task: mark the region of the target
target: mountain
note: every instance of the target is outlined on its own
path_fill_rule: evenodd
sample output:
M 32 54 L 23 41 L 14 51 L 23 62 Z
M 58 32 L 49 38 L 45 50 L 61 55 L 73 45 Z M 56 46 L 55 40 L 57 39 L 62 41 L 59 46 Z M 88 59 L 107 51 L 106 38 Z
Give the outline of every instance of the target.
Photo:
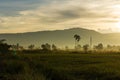
M 80 43 L 78 43 L 82 45 L 87 44 L 89 44 L 90 40 L 90 36 L 92 36 L 93 40 L 93 45 L 100 43 L 102 43 L 106 45 L 107 44 L 120 44 L 120 37 L 119 39 L 120 34 L 119 33 L 109 34 L 102 34 L 93 30 L 91 30 L 80 28 L 70 28 L 72 29 L 58 30 L 50 31 L 46 31 L 30 32 L 25 33 L 9 34 L 0 34 L 0 39 L 6 39 L 7 41 L 7 43 L 12 44 L 16 44 L 18 43 L 23 46 L 26 47 L 31 44 L 35 44 L 38 47 L 40 47 L 41 44 L 46 43 L 54 44 L 60 47 L 64 48 L 66 46 L 73 47 L 75 42 L 74 37 L 72 37 L 76 34 L 80 35 L 81 37 Z

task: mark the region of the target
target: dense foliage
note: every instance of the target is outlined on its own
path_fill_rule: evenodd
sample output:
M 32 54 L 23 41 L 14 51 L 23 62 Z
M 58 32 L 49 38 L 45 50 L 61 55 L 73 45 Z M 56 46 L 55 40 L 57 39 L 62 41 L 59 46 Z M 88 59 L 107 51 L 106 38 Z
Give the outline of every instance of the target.
M 3 39 L 1 40 L 0 41 L 0 52 L 1 54 L 5 54 L 10 52 L 9 47 L 10 49 L 11 45 L 9 45 L 6 43 L 3 42 L 7 40 Z

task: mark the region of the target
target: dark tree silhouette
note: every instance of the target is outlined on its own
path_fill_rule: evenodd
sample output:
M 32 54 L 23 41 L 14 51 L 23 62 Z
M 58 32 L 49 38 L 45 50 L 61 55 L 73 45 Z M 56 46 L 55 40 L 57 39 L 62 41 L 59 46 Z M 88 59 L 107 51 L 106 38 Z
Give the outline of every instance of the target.
M 35 46 L 35 45 L 32 44 L 27 47 L 31 50 L 33 50 Z
M 89 45 L 87 44 L 83 46 L 84 51 L 87 52 L 88 51 Z
M 112 49 L 112 46 L 111 45 L 107 45 L 107 49 Z
M 100 50 L 104 49 L 103 48 L 103 44 L 101 43 L 99 43 L 96 47 L 95 45 L 95 49 Z
M 5 54 L 10 52 L 9 49 L 11 46 L 12 45 L 8 45 L 8 44 L 4 42 L 7 40 L 3 39 L 1 40 L 0 41 L 0 53 Z
M 75 40 L 75 50 L 81 38 L 79 35 L 75 34 L 74 36 Z
M 69 49 L 69 47 L 67 46 L 65 46 L 65 50 L 68 51 Z
M 46 50 L 46 48 L 45 44 L 42 44 L 41 46 L 42 50 Z
M 16 45 L 16 50 L 18 51 L 19 50 L 19 46 L 20 46 L 18 42 Z
M 46 44 L 42 44 L 41 46 L 42 50 L 51 50 L 51 45 L 47 43 Z
M 54 44 L 52 44 L 52 50 L 57 50 L 57 46 Z
M 81 49 L 81 45 L 78 44 L 76 47 L 77 50 L 80 50 Z
M 19 51 L 21 46 L 20 46 L 18 42 L 16 45 L 11 45 L 12 50 L 16 52 Z

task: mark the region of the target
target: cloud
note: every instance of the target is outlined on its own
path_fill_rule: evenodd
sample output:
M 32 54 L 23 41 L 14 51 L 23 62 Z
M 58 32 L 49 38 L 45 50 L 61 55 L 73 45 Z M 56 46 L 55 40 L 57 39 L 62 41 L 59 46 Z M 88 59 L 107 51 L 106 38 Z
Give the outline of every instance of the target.
M 1 11 L 0 16 L 19 16 L 19 11 L 27 10 L 31 10 L 37 8 L 35 7 L 41 6 L 47 3 L 48 2 L 50 1 L 47 0 L 0 0 L 0 13 Z
M 4 1 L 0 0 L 3 3 L 0 3 L 0 11 L 2 11 L 0 14 L 1 15 L 0 20 L 0 26 L 1 32 L 15 32 L 13 33 L 20 32 L 24 32 L 42 30 L 46 30 L 61 29 L 73 27 L 82 27 L 94 29 L 98 30 L 97 29 L 102 26 L 103 28 L 106 26 L 112 26 L 115 24 L 111 25 L 111 24 L 117 22 L 119 17 L 118 15 L 115 15 L 111 12 L 115 9 L 114 7 L 117 1 L 113 1 L 111 4 L 112 0 L 100 0 L 102 1 L 96 0 L 73 0 L 75 1 L 69 0 L 52 0 L 54 1 L 46 0 L 19 0 L 21 1 L 13 0 L 8 0 Z
M 67 5 L 58 5 L 60 7 L 57 7 L 57 5 L 49 5 L 51 6 L 47 6 L 46 8 L 46 6 L 39 8 L 35 10 L 29 11 L 21 11 L 20 14 L 23 15 L 30 16 L 39 17 L 39 19 L 42 19 L 43 24 L 44 23 L 58 23 L 67 21 L 82 18 L 80 19 L 85 18 L 89 19 L 98 18 L 107 18 L 111 16 L 111 17 L 115 17 L 109 13 L 105 14 L 107 13 L 100 11 L 87 8 L 79 6 L 79 5 L 77 6 L 73 5 L 75 6 Z

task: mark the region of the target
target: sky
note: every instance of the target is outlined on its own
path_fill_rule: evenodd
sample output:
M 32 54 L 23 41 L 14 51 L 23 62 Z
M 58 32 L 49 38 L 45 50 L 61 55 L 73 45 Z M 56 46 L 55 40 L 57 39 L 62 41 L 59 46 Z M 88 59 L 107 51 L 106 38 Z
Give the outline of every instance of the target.
M 103 33 L 120 32 L 120 0 L 0 0 L 0 33 L 17 33 L 30 32 L 48 30 L 59 30 L 71 28 L 75 28 L 77 27 L 95 30 Z

